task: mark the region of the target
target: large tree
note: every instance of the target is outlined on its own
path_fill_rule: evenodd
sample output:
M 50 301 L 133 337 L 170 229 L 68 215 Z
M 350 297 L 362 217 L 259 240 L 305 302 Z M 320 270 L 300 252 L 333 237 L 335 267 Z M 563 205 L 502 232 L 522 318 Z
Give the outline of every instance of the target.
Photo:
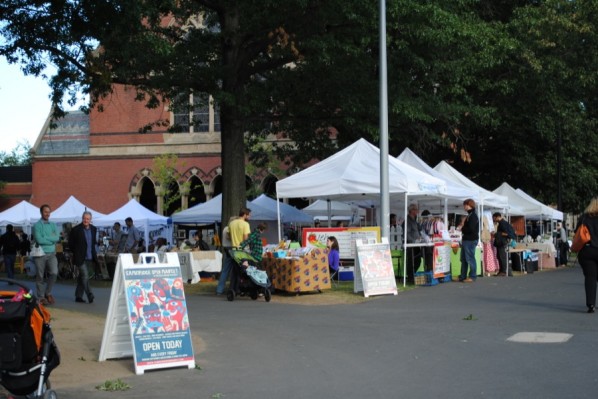
M 51 82 L 57 103 L 63 94 L 82 89 L 96 99 L 109 92 L 114 82 L 136 85 L 140 99 L 155 107 L 163 100 L 175 101 L 182 94 L 211 94 L 221 113 L 223 184 L 223 220 L 234 214 L 245 200 L 245 157 L 250 147 L 252 161 L 259 164 L 275 153 L 288 163 L 291 172 L 362 137 L 378 141 L 378 11 L 376 2 L 357 0 L 290 0 L 285 2 L 266 0 L 166 0 L 147 2 L 136 0 L 72 0 L 54 1 L 8 0 L 0 4 L 1 35 L 4 39 L 0 52 L 12 62 L 21 62 L 26 73 L 40 74 L 48 59 L 59 68 Z M 387 0 L 390 149 L 396 156 L 406 145 L 413 148 L 432 164 L 447 158 L 488 189 L 508 180 L 548 202 L 554 202 L 556 185 L 555 154 L 557 132 L 561 133 L 566 186 L 565 209 L 577 209 L 596 189 L 595 156 L 584 162 L 574 155 L 587 156 L 595 142 L 596 71 L 595 2 L 559 0 L 499 1 L 484 0 L 426 1 Z M 268 149 L 259 144 L 266 134 L 277 134 L 280 140 Z

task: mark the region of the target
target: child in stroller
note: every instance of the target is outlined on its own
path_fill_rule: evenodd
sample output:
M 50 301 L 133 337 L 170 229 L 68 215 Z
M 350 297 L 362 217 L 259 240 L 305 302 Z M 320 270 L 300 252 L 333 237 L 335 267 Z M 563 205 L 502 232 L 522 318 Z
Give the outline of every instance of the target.
M 19 291 L 0 291 L 0 384 L 13 395 L 21 396 L 34 399 L 42 399 L 57 398 L 56 393 L 50 387 L 49 374 L 60 364 L 60 354 L 54 341 L 52 332 L 49 325 L 50 315 L 28 288 L 15 280 L 0 278 L 0 281 L 10 282 Z
M 229 254 L 235 263 L 231 271 L 230 282 L 230 286 L 227 292 L 227 299 L 233 302 L 236 296 L 243 296 L 247 294 L 254 300 L 258 299 L 259 294 L 263 294 L 265 301 L 268 302 L 271 300 L 270 281 L 266 272 L 258 269 L 256 266 L 257 262 L 251 255 L 241 250 L 230 249 Z

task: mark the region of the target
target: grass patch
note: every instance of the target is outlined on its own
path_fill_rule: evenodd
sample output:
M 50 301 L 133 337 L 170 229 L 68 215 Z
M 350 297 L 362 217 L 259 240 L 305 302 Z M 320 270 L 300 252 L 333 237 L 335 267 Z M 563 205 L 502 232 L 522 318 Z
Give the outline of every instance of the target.
M 113 381 L 109 380 L 106 381 L 102 384 L 95 387 L 97 389 L 103 391 L 122 391 L 126 390 L 131 389 L 131 386 L 119 379 Z

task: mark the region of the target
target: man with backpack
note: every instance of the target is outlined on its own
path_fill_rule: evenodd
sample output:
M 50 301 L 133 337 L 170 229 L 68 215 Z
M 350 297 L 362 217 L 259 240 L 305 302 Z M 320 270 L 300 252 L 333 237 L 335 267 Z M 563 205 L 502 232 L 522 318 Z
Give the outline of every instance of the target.
M 499 271 L 495 276 L 512 276 L 512 270 L 509 266 L 508 259 L 508 251 L 510 240 L 517 239 L 513 227 L 505 220 L 504 220 L 500 212 L 493 213 L 493 220 L 495 224 L 495 228 L 494 245 L 497 249 L 497 256 L 499 263 Z

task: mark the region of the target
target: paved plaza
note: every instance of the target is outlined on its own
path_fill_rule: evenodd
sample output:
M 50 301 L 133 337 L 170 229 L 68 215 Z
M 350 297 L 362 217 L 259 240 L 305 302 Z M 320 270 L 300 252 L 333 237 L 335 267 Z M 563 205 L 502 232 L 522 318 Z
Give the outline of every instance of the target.
M 485 277 L 472 284 L 448 283 L 432 287 L 418 287 L 398 295 L 375 298 L 359 304 L 310 306 L 271 302 L 242 298 L 231 303 L 220 297 L 208 295 L 187 295 L 192 332 L 205 342 L 205 350 L 196 356 L 200 370 L 175 369 L 147 372 L 139 377 L 132 373 L 122 379 L 133 387 L 123 392 L 99 392 L 90 384 L 80 389 L 54 387 L 61 398 L 221 398 L 225 399 L 286 398 L 594 398 L 598 391 L 598 377 L 595 372 L 598 355 L 598 314 L 586 314 L 582 272 L 579 266 L 512 277 Z M 110 289 L 96 289 L 96 303 L 87 306 L 72 302 L 72 286 L 58 286 L 56 292 L 57 306 L 67 309 L 80 309 L 106 314 Z

